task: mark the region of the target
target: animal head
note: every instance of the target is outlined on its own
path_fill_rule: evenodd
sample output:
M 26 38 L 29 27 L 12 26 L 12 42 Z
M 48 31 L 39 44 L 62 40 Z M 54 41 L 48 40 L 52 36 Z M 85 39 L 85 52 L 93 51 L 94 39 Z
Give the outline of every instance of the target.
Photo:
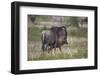
M 65 43 L 63 44 L 68 44 L 67 39 L 67 31 L 65 26 L 61 26 L 59 30 L 59 34 L 58 32 L 60 42 Z

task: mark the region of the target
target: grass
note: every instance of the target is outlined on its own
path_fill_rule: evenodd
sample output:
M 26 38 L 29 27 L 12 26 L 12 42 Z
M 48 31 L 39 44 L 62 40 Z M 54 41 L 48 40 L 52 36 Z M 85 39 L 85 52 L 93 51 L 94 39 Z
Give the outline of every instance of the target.
M 66 58 L 65 56 L 61 54 L 51 55 L 46 54 L 42 54 L 37 58 L 33 58 L 33 60 L 54 60 L 61 59 L 65 59 L 68 58 L 66 59 L 70 58 L 69 55 L 66 55 Z
M 68 54 L 70 53 L 65 53 L 61 54 L 63 53 L 53 54 L 46 54 L 48 53 L 39 54 L 41 55 L 37 57 L 33 57 L 32 60 L 52 60 L 65 59 L 78 59 L 83 58 L 81 59 L 86 58 L 87 58 L 87 50 L 85 49 L 86 50 L 82 49 L 81 50 L 77 50 L 77 53 L 71 52 L 72 55 Z M 30 60 L 31 60 L 31 59 L 30 58 Z
M 85 28 L 80 28 L 72 27 L 73 26 L 67 28 L 68 34 L 68 45 L 66 46 L 62 46 L 63 52 L 63 54 L 59 53 L 58 54 L 57 50 L 55 54 L 46 54 L 48 53 L 41 54 L 39 53 L 42 53 L 41 44 L 42 46 L 41 41 L 41 32 L 42 30 L 46 30 L 49 28 L 43 27 L 44 28 L 32 27 L 28 27 L 28 59 L 29 61 L 34 60 L 50 60 L 65 59 L 76 59 L 87 58 L 88 56 L 88 52 L 87 47 L 88 49 L 87 44 L 88 46 L 87 39 L 87 29 Z M 66 49 L 69 48 L 70 52 L 70 53 L 68 52 L 64 52 L 69 50 Z
M 41 29 L 37 27 L 30 27 L 32 28 L 28 28 L 28 41 L 36 41 L 40 40 L 41 36 L 40 38 L 41 35 L 41 33 L 43 30 L 47 30 L 49 28 L 45 27 L 41 28 Z
M 68 35 L 74 37 L 87 37 L 87 28 L 82 28 L 70 27 L 68 30 Z
M 30 41 L 34 41 L 32 40 L 36 41 L 34 40 L 40 40 L 40 34 L 41 32 L 39 28 L 35 27 L 30 27 L 32 28 L 28 28 L 28 40 Z
M 78 53 L 73 54 L 73 58 L 87 58 L 88 57 L 87 50 L 88 49 L 80 49 L 76 52 Z

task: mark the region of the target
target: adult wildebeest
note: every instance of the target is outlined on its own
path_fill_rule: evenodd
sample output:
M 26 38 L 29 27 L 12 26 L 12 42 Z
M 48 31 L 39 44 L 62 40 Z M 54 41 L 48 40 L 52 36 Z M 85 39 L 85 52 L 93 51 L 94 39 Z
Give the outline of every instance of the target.
M 59 48 L 61 52 L 61 46 L 64 44 L 68 44 L 67 39 L 67 31 L 65 26 L 60 26 L 62 27 L 53 27 L 48 30 L 42 31 L 42 37 L 41 35 L 42 45 L 42 49 L 43 51 L 47 50 L 48 52 L 52 50 L 54 48 L 56 51 L 56 48 Z

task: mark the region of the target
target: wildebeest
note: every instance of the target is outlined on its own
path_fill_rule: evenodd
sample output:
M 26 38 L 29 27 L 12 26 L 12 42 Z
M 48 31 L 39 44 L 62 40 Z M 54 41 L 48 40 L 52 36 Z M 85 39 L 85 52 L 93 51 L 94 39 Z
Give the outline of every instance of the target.
M 48 30 L 42 31 L 41 39 L 42 41 L 42 50 L 44 51 L 48 51 L 49 52 L 53 49 L 57 50 L 55 49 L 58 48 L 59 48 L 61 52 L 61 46 L 64 44 L 68 44 L 67 39 L 67 31 L 65 26 L 58 27 L 54 26 L 56 27 L 53 27 Z

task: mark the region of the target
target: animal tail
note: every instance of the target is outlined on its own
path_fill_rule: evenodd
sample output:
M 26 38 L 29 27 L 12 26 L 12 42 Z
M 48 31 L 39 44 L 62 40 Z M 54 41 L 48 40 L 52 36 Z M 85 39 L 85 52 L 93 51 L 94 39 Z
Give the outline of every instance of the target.
M 42 34 L 41 39 L 43 43 L 44 41 L 45 31 L 42 31 Z

